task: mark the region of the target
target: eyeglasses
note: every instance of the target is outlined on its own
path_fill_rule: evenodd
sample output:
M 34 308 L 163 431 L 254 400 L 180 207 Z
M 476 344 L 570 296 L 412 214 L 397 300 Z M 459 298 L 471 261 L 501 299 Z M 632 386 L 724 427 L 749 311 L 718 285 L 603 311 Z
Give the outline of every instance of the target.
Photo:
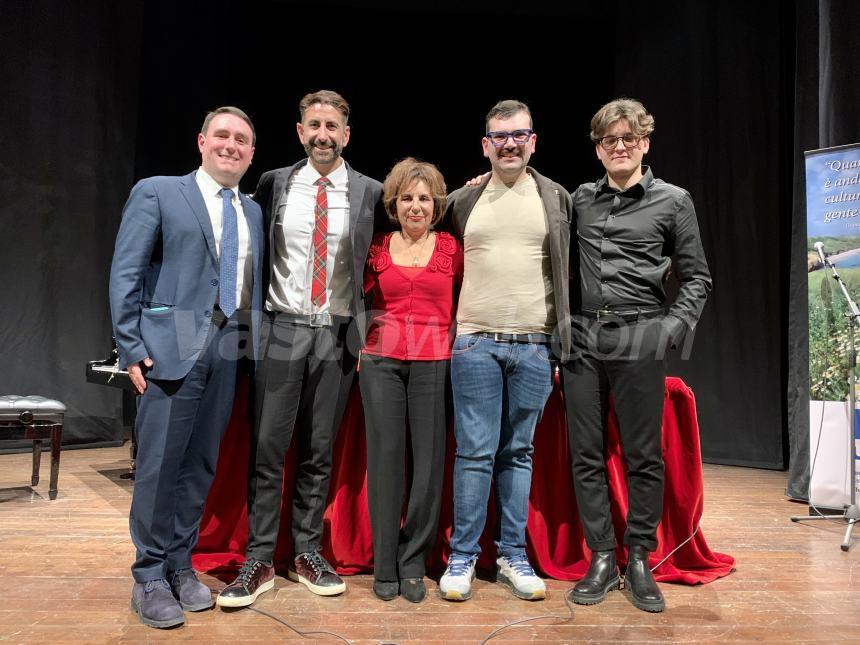
M 534 132 L 532 129 L 519 129 L 512 131 L 492 131 L 486 133 L 486 138 L 492 143 L 494 147 L 499 148 L 504 146 L 510 137 L 518 145 L 526 144 Z
M 643 138 L 632 133 L 627 133 L 620 137 L 611 135 L 602 137 L 598 140 L 599 144 L 606 150 L 614 150 L 617 146 L 618 141 L 621 140 L 625 148 L 635 148 Z

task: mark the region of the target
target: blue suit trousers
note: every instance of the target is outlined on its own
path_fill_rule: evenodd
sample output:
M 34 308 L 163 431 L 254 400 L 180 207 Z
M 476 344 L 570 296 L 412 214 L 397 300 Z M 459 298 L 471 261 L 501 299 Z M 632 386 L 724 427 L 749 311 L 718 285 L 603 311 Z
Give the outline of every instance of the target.
M 135 483 L 129 520 L 131 537 L 136 549 L 136 558 L 131 570 L 135 581 L 141 582 L 168 577 L 169 572 L 191 567 L 191 554 L 196 544 L 204 505 L 215 473 L 221 439 L 231 414 L 235 389 L 240 339 L 244 331 L 236 321 L 232 318 L 212 323 L 206 346 L 187 375 L 179 380 L 149 379 L 147 388 L 140 398 L 136 423 L 138 442 Z

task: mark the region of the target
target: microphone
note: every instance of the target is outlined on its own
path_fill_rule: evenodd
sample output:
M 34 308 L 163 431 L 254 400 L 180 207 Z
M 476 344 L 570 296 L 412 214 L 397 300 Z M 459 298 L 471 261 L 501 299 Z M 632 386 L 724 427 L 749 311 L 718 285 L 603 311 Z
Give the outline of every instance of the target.
M 817 251 L 820 259 L 823 266 L 828 266 L 829 262 L 826 257 L 824 250 L 824 244 L 820 241 L 814 244 L 814 247 Z

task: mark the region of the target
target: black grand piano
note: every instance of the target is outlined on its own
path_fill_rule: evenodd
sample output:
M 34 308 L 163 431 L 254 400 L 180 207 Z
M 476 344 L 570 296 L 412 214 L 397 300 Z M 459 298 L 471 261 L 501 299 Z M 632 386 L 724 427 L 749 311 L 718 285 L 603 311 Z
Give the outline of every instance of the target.
M 125 479 L 134 479 L 137 448 L 136 435 L 134 429 L 134 423 L 136 415 L 136 393 L 127 371 L 118 369 L 119 358 L 115 339 L 112 337 L 112 348 L 108 359 L 88 361 L 86 365 L 86 380 L 91 383 L 118 388 L 123 391 L 122 397 L 123 425 L 131 428 L 132 432 L 131 438 L 130 453 L 131 464 L 129 473 L 120 476 Z

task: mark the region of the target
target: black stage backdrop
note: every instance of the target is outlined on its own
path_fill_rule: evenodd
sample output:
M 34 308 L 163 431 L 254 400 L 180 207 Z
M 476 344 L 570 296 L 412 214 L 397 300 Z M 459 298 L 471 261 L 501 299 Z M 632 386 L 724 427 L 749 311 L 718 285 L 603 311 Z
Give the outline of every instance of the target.
M 817 2 L 800 2 L 797 9 L 796 48 L 796 74 L 793 97 L 794 111 L 792 160 L 793 166 L 792 184 L 788 189 L 793 197 L 793 213 L 789 244 L 790 262 L 784 272 L 789 276 L 785 325 L 787 329 L 787 417 L 791 446 L 790 472 L 787 495 L 799 499 L 807 499 L 809 479 L 809 397 L 807 299 L 806 251 L 807 247 L 804 151 L 845 144 L 860 142 L 860 51 L 857 46 L 857 35 L 860 31 L 860 4 L 844 0 L 821 0 Z M 860 294 L 852 294 L 856 300 Z
M 0 379 L 0 394 L 37 394 L 61 400 L 67 405 L 64 444 L 116 445 L 121 439 L 120 392 L 85 383 L 84 362 L 109 355 L 111 328 L 107 299 L 108 270 L 121 206 L 133 180 L 142 7 L 140 2 L 1 1 L 0 13 L 0 79 L 4 94 L 0 102 L 0 148 L 5 152 L 0 162 Z
M 624 40 L 638 56 L 616 58 L 616 92 L 640 97 L 655 117 L 656 127 L 649 156 L 656 175 L 688 189 L 693 196 L 714 286 L 698 329 L 691 361 L 675 361 L 670 371 L 683 377 L 696 394 L 703 453 L 708 461 L 774 468 L 784 465 L 785 451 L 782 392 L 782 337 L 780 317 L 781 228 L 786 222 L 779 214 L 788 212 L 781 195 L 787 173 L 784 163 L 784 98 L 781 92 L 783 58 L 788 40 L 783 21 L 793 24 L 791 13 L 775 12 L 772 3 L 679 2 L 633 3 L 624 20 L 643 27 Z
M 341 91 L 353 105 L 352 138 L 345 156 L 359 170 L 381 179 L 396 160 L 408 154 L 438 163 L 452 188 L 486 168 L 480 149 L 484 113 L 499 98 L 518 97 L 531 104 L 539 137 L 534 166 L 571 189 L 602 174 L 587 136 L 589 118 L 602 103 L 621 94 L 641 98 L 657 118 L 650 160 L 657 176 L 687 188 L 693 195 L 715 284 L 689 361 L 674 360 L 672 367 L 696 391 L 705 461 L 777 468 L 787 466 L 789 421 L 803 428 L 804 333 L 792 294 L 806 295 L 789 282 L 789 262 L 797 247 L 802 203 L 795 192 L 803 149 L 856 140 L 858 91 L 839 80 L 856 63 L 857 3 L 800 2 L 594 2 L 556 9 L 550 2 L 474 4 L 443 0 L 418 8 L 383 1 L 308 3 L 261 1 L 75 3 L 75 10 L 42 0 L 31 3 L 4 3 L 3 80 L 14 92 L 2 136 L 14 154 L 3 166 L 3 291 L 0 297 L 0 393 L 30 392 L 59 397 L 70 406 L 69 441 L 92 442 L 116 437 L 119 395 L 82 382 L 84 360 L 105 356 L 109 333 L 106 280 L 120 209 L 133 180 L 153 174 L 184 174 L 200 163 L 194 136 L 207 109 L 225 103 L 238 104 L 253 116 L 259 137 L 255 161 L 242 186 L 250 192 L 262 171 L 294 162 L 303 155 L 295 134 L 298 100 L 305 92 L 325 87 Z M 831 85 L 818 86 L 819 46 L 825 59 L 841 55 L 842 67 L 827 70 Z M 828 141 L 817 140 L 820 101 L 832 103 Z M 805 468 L 806 452 L 794 461 Z

